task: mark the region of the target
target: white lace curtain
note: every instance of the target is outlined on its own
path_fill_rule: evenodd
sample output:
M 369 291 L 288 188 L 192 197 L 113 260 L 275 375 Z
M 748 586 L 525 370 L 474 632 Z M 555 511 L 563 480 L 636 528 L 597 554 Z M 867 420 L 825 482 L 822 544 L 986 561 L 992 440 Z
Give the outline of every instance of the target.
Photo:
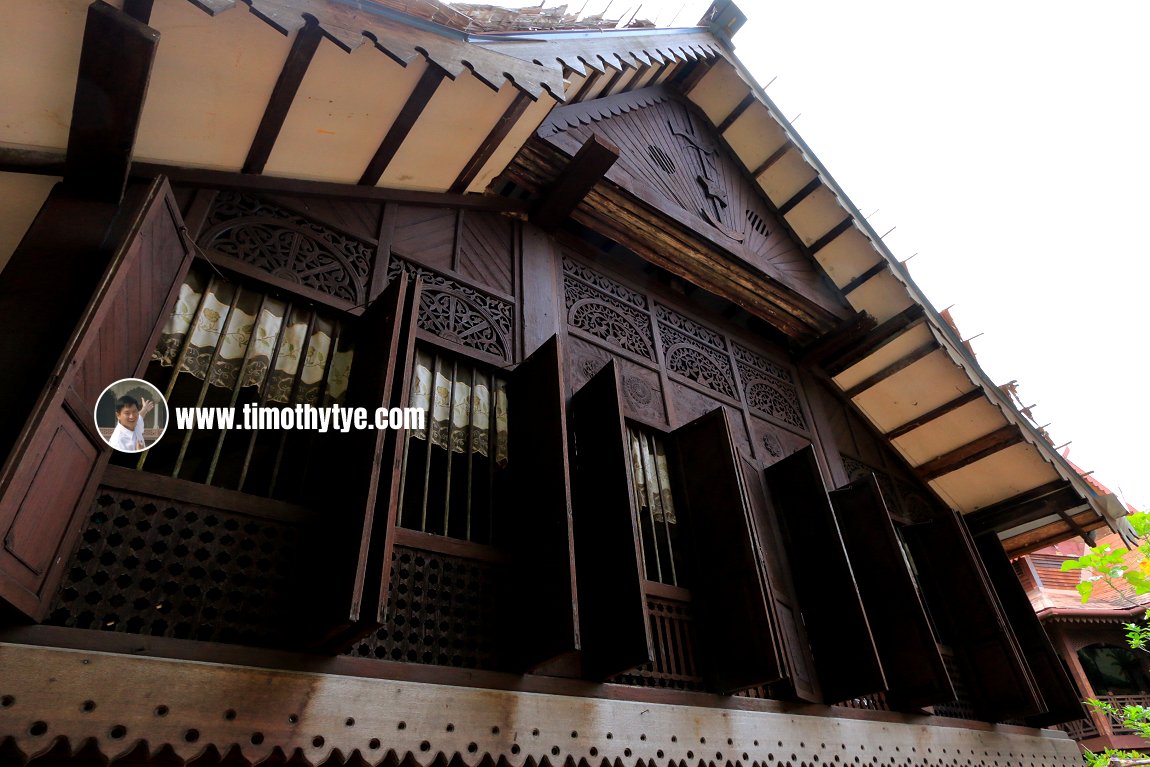
M 476 368 L 466 361 L 433 353 L 417 348 L 414 373 L 411 385 L 410 406 L 427 409 L 426 428 L 412 431 L 411 436 L 426 441 L 430 430 L 432 444 L 457 453 L 470 453 L 494 458 L 496 465 L 503 466 L 507 464 L 508 431 L 506 381 L 495 375 Z
M 633 489 L 639 509 L 647 508 L 655 521 L 671 525 L 677 523 L 670 486 L 669 470 L 663 443 L 651 435 L 627 428 L 631 455 Z
M 176 307 L 166 323 L 152 358 L 167 367 L 173 366 L 215 386 L 227 388 L 253 386 L 270 402 L 324 404 L 343 401 L 353 355 L 339 322 L 311 310 L 202 272 L 193 272 L 182 285 Z

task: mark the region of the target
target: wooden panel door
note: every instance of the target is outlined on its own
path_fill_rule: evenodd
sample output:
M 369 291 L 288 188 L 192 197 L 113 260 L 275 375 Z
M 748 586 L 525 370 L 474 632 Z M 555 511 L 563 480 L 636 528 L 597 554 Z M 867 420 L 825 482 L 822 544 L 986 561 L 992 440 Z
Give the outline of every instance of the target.
M 780 521 L 786 548 L 796 558 L 802 553 L 817 561 L 817 566 L 806 567 L 807 559 L 795 561 L 794 580 L 826 702 L 834 703 L 886 690 L 887 683 L 855 579 L 818 466 L 813 446 L 808 446 L 766 468 L 765 477 L 771 500 Z
M 934 521 L 904 528 L 903 534 L 909 548 L 925 594 L 927 604 L 945 640 L 954 650 L 961 674 L 980 718 L 993 721 L 1030 716 L 1041 711 L 1040 699 L 1019 647 L 978 558 L 964 522 L 955 513 L 949 512 Z
M 571 486 L 567 447 L 566 402 L 566 379 L 563 359 L 556 334 L 516 367 L 508 384 L 509 416 L 509 443 L 514 451 L 510 463 L 514 496 L 506 506 L 506 526 L 512 557 L 509 606 L 517 612 L 503 622 L 510 628 L 511 666 L 525 670 L 554 657 L 580 649 L 576 588 Z
M 87 508 L 112 450 L 95 429 L 93 414 L 98 396 L 107 385 L 119 379 L 142 375 L 193 255 L 183 235 L 184 225 L 167 181 L 161 177 L 151 184 L 140 209 L 120 214 L 132 216 L 127 235 L 118 246 L 49 380 L 37 401 L 0 475 L 0 598 L 31 619 L 40 620 L 59 580 L 61 563 L 73 547 L 83 511 Z M 16 408 L 28 403 L 9 403 Z
M 846 549 L 888 684 L 887 699 L 893 708 L 918 708 L 954 700 L 955 695 L 934 635 L 876 478 L 872 474 L 830 493 L 833 510 Z
M 337 652 L 381 625 L 388 593 L 405 435 L 403 430 L 353 429 L 346 433 L 328 433 L 319 441 L 311 471 L 309 505 L 324 512 L 318 528 L 312 532 L 318 551 L 305 586 L 307 594 L 299 642 L 316 650 Z M 421 283 L 401 275 L 367 308 L 358 323 L 355 350 L 344 407 L 366 409 L 373 424 L 377 407 L 403 407 L 407 402 Z
M 654 653 L 643 585 L 643 567 L 632 488 L 631 462 L 623 415 L 619 370 L 612 360 L 572 396 L 572 420 L 575 443 L 574 522 L 575 550 L 584 671 L 589 677 L 604 678 L 653 661 Z
M 1083 718 L 1081 698 L 1074 687 L 1050 639 L 1038 618 L 997 536 L 991 533 L 975 537 L 976 546 L 991 582 L 1017 639 L 1042 698 L 1044 711 L 1026 718 L 1028 725 L 1042 727 Z
M 786 668 L 786 679 L 779 684 L 778 696 L 813 702 L 822 701 L 809 640 L 795 593 L 792 571 L 775 511 L 770 503 L 761 465 L 740 452 L 739 458 L 748 498 L 764 560 L 766 574 L 772 601 L 772 618 L 775 626 L 776 640 L 780 645 Z
M 701 620 L 699 627 L 715 688 L 724 693 L 789 680 L 789 667 L 778 631 L 774 594 L 768 581 L 760 539 L 743 482 L 732 433 L 724 409 L 719 408 L 677 429 L 672 436 L 694 544 L 696 581 L 693 591 Z

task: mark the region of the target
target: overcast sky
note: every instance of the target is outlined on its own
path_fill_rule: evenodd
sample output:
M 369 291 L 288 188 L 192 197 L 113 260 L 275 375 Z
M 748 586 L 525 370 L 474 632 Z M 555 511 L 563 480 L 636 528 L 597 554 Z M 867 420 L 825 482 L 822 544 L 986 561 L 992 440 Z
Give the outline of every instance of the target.
M 1150 316 L 1145 295 L 1150 288 L 1150 192 L 1150 1 L 1133 0 L 1093 3 L 969 0 L 963 3 L 802 0 L 798 2 L 743 2 L 739 5 L 750 19 L 735 38 L 736 52 L 764 86 L 771 97 L 878 232 L 899 259 L 907 259 L 913 277 L 938 310 L 949 306 L 965 337 L 981 334 L 973 343 L 979 361 L 995 384 L 1017 379 L 1022 397 L 1059 445 L 1071 441 L 1069 458 L 1138 508 L 1150 508 Z M 679 26 L 694 24 L 708 2 L 645 2 L 638 15 Z M 612 18 L 636 3 L 614 2 L 607 15 Z

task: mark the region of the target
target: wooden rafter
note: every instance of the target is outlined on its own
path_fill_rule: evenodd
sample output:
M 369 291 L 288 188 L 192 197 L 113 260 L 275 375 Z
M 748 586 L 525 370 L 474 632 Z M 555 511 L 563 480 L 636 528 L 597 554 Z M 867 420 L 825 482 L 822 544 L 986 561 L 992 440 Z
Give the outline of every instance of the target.
M 823 185 L 820 177 L 815 177 L 787 200 L 778 207 L 779 214 L 784 216 L 796 207 L 819 188 Z
M 738 120 L 749 107 L 757 101 L 757 99 L 753 91 L 745 96 L 720 123 L 717 127 L 718 132 L 721 134 L 726 132 L 734 122 Z
M 160 34 L 140 21 L 100 0 L 88 7 L 65 161 L 65 183 L 72 192 L 82 197 L 118 203 L 123 195 Z
M 531 96 L 524 91 L 517 91 L 512 101 L 464 167 L 448 191 L 455 193 L 463 193 L 479 174 L 486 163 L 496 151 L 532 102 Z
M 948 414 L 969 403 L 982 399 L 985 395 L 981 387 L 977 387 L 920 416 L 888 432 L 884 436 L 889 440 L 893 440 L 930 423 Z
M 123 11 L 137 20 L 145 24 L 149 24 L 154 0 L 124 0 L 123 7 Z
M 359 182 L 362 185 L 375 186 L 435 93 L 446 74 L 445 70 L 429 61 L 424 71 L 364 172 Z
M 827 358 L 823 365 L 829 376 L 835 376 L 848 369 L 882 348 L 925 320 L 924 308 L 918 304 L 914 304 L 903 311 L 880 324 L 853 344 L 843 350 L 841 354 L 834 358 Z
M 592 134 L 560 174 L 548 193 L 540 201 L 532 218 L 535 223 L 544 228 L 552 228 L 562 224 L 591 189 L 606 173 L 619 157 L 619 148 L 597 134 Z
M 882 260 L 872 266 L 851 280 L 845 285 L 841 289 L 844 295 L 848 295 L 873 278 L 887 271 L 888 265 L 886 261 Z
M 783 144 L 770 155 L 751 172 L 756 179 L 766 172 L 795 146 L 787 139 Z
M 999 532 L 1055 514 L 1060 510 L 1074 509 L 1082 504 L 1081 498 L 1068 481 L 1060 479 L 1016 495 L 966 515 L 965 520 L 974 535 L 991 532 Z
M 915 468 L 915 473 L 924 481 L 929 481 L 954 472 L 964 467 L 1024 441 L 1021 430 L 1011 423 L 967 444 L 939 456 Z
M 833 227 L 826 233 L 812 243 L 808 250 L 812 256 L 820 251 L 853 226 L 853 218 L 848 216 Z
M 852 399 L 882 382 L 941 348 L 938 342 L 933 337 L 930 341 L 916 348 L 901 358 L 848 389 L 844 392 L 847 397 Z
M 243 167 L 245 173 L 258 174 L 263 172 L 295 97 L 323 37 L 323 31 L 311 17 L 298 32 L 283 66 L 256 133 Z

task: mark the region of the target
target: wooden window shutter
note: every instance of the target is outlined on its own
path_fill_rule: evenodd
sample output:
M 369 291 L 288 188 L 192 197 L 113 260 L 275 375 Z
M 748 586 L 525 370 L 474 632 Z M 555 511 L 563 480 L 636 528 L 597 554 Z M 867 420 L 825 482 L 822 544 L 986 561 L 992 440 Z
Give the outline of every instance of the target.
M 791 569 L 782 539 L 780 526 L 774 510 L 769 501 L 761 465 L 740 452 L 739 459 L 756 530 L 764 561 L 765 571 L 773 608 L 771 615 L 776 631 L 776 640 L 785 661 L 786 679 L 772 688 L 772 697 L 787 697 L 812 702 L 822 701 L 809 641 L 795 592 Z
M 673 439 L 695 550 L 694 600 L 701 614 L 700 631 L 706 647 L 706 657 L 718 691 L 726 693 L 788 680 L 788 663 L 777 632 L 774 599 L 766 574 L 766 567 L 725 410 L 719 408 L 674 431 Z
M 952 511 L 933 521 L 904 528 L 903 533 L 911 552 L 928 605 L 945 639 L 954 650 L 962 679 L 979 716 L 991 722 L 1033 715 L 1042 709 L 1036 689 L 1020 650 L 979 561 L 965 523 Z
M 876 478 L 871 474 L 829 494 L 832 505 L 887 680 L 887 699 L 893 708 L 918 708 L 954 700 L 955 692 L 947 674 L 945 666 Z
M 1018 641 L 1042 698 L 1044 711 L 1026 718 L 1027 725 L 1042 727 L 1083 718 L 1082 700 L 1069 678 L 1051 641 L 1034 610 L 997 536 L 993 534 L 984 534 L 974 540 L 991 582 Z
M 576 594 L 566 417 L 566 379 L 563 360 L 556 334 L 516 367 L 508 382 L 509 460 L 513 496 L 506 505 L 507 517 L 500 525 L 513 554 L 509 583 L 512 593 L 506 604 L 517 612 L 503 623 L 513 630 L 507 639 L 514 655 L 509 659 L 516 668 L 528 669 L 551 658 L 580 649 Z M 529 617 L 529 628 L 525 628 L 524 618 Z
M 404 430 L 353 429 L 346 433 L 327 432 L 315 451 L 316 459 L 309 472 L 315 478 L 308 484 L 316 491 L 309 504 L 323 513 L 313 534 L 320 554 L 313 563 L 314 576 L 307 581 L 306 624 L 299 639 L 309 647 L 335 653 L 381 625 L 388 594 L 405 436 Z M 364 407 L 373 423 L 376 408 L 407 406 L 421 283 L 403 276 L 392 281 L 378 298 L 370 304 L 361 316 L 344 408 Z
M 178 206 L 166 179 L 158 178 L 151 185 L 68 342 L 50 380 L 39 397 L 0 475 L 0 598 L 35 621 L 43 617 L 61 575 L 61 560 L 67 557 L 111 450 L 96 430 L 92 415 L 98 396 L 107 385 L 119 379 L 142 375 L 192 258 Z M 13 407 L 26 407 L 28 403 L 8 403 Z
M 634 501 L 632 497 L 631 462 L 623 415 L 619 371 L 613 359 L 572 397 L 572 417 L 576 454 L 574 532 L 584 673 L 595 678 L 605 678 L 653 661 L 654 653 L 643 584 L 643 568 Z
M 887 683 L 853 573 L 819 469 L 813 446 L 808 446 L 768 467 L 764 474 L 771 501 L 781 524 L 783 539 L 795 565 L 795 583 L 824 697 L 830 704 L 886 690 Z M 811 559 L 817 560 L 817 566 L 803 567 Z

